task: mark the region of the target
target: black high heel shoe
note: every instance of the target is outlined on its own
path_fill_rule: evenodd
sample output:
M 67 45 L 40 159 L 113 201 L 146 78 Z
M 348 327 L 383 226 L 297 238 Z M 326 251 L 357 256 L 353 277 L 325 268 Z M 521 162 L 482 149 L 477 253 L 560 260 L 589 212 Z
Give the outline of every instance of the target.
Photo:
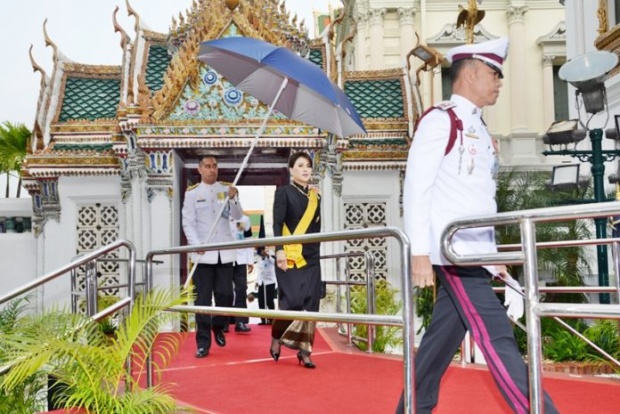
M 316 365 L 310 360 L 309 356 L 307 356 L 307 360 L 303 358 L 305 357 L 304 356 L 301 351 L 297 353 L 297 356 L 299 364 L 300 366 L 303 362 L 303 366 L 306 368 L 308 368 L 312 369 L 316 368 Z
M 271 357 L 275 360 L 273 361 L 278 362 L 280 354 L 280 345 L 278 340 L 272 340 L 272 342 L 271 346 L 269 350 Z M 277 350 L 278 351 L 274 351 L 273 347 L 274 343 L 278 345 Z

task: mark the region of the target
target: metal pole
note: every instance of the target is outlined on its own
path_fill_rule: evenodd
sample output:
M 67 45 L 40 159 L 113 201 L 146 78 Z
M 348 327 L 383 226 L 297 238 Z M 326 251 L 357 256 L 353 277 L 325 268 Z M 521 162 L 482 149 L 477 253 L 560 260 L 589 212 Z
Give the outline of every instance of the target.
M 538 289 L 538 278 L 535 223 L 530 219 L 524 219 L 521 223 L 522 247 L 524 255 L 524 264 L 525 293 L 526 299 L 525 305 L 527 324 L 528 368 L 529 372 L 530 413 L 544 413 L 544 408 L 542 394 L 542 356 L 540 320 L 536 310 L 538 303 L 539 294 Z
M 376 314 L 376 296 L 374 280 L 374 256 L 369 252 L 365 252 L 366 278 L 366 289 L 367 311 L 368 314 Z M 375 326 L 371 325 L 367 325 L 367 353 L 373 353 L 373 343 Z
M 602 150 L 602 142 L 603 130 L 599 128 L 588 131 L 592 146 L 591 169 L 594 186 L 594 197 L 597 202 L 602 202 L 606 200 L 604 185 L 604 176 L 605 168 Z M 599 286 L 609 286 L 607 245 L 597 245 L 598 280 Z M 595 223 L 597 238 L 604 239 L 607 235 L 607 219 L 603 218 L 596 218 Z M 610 296 L 606 293 L 599 294 L 599 302 L 605 304 L 610 303 Z
M 93 316 L 98 312 L 97 281 L 97 276 L 96 272 L 97 264 L 96 259 L 88 262 L 85 266 L 85 284 L 86 306 L 86 312 L 89 317 Z

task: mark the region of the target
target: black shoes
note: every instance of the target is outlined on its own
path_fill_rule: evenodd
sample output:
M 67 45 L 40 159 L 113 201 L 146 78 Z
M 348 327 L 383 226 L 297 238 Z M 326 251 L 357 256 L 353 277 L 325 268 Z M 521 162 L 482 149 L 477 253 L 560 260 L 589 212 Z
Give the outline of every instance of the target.
M 226 339 L 224 334 L 223 331 L 217 331 L 219 332 L 215 332 L 215 341 L 218 346 L 223 347 L 226 345 Z
M 272 342 L 269 350 L 271 357 L 275 360 L 273 361 L 278 362 L 280 354 L 280 349 L 281 347 L 278 339 L 272 339 Z
M 237 322 L 235 326 L 235 332 L 240 333 L 246 333 L 251 331 L 251 328 L 246 325 L 245 323 L 241 322 Z
M 223 333 L 229 333 L 229 327 L 227 324 L 222 330 Z
M 209 355 L 209 350 L 206 348 L 202 347 L 199 347 L 195 355 L 196 358 L 203 358 Z
M 310 359 L 309 355 L 304 355 L 300 350 L 297 355 L 298 361 L 300 366 L 303 362 L 303 366 L 306 368 L 312 369 L 316 368 L 316 366 Z
M 272 325 L 271 320 L 267 319 L 268 320 L 260 320 L 262 321 L 257 324 L 259 325 Z

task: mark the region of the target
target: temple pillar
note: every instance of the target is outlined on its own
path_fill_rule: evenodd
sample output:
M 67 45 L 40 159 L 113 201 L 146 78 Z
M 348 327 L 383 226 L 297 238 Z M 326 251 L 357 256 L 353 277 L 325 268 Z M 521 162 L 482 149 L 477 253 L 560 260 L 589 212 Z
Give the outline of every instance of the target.
M 370 62 L 369 69 L 374 70 L 379 70 L 384 68 L 385 51 L 384 40 L 384 16 L 386 12 L 386 8 L 381 8 L 377 9 L 371 9 L 369 12 L 369 44 L 373 46 L 370 49 Z
M 355 38 L 356 43 L 355 62 L 355 70 L 369 70 L 368 57 L 368 52 L 367 39 L 368 35 L 367 30 L 367 14 L 359 12 L 355 16 L 355 20 L 357 24 L 357 34 Z
M 524 16 L 528 9 L 526 6 L 514 6 L 510 5 L 507 9 L 509 28 L 509 38 L 510 42 L 508 63 L 510 68 L 511 86 L 511 130 L 514 132 L 523 132 L 527 131 L 527 101 L 526 97 L 527 89 L 526 71 L 523 66 L 526 60 L 525 43 L 526 36 L 525 31 Z
M 398 12 L 400 28 L 400 54 L 402 59 L 405 59 L 407 55 L 416 43 L 415 36 L 414 20 L 417 10 L 414 8 L 399 8 Z
M 543 120 L 545 126 L 548 126 L 555 121 L 554 93 L 553 62 L 556 56 L 546 55 L 542 57 L 543 63 Z

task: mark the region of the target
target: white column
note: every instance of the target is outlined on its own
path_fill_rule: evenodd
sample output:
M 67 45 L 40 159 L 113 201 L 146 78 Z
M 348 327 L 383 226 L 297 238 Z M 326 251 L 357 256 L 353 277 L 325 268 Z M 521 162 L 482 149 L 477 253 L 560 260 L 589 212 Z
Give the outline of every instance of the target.
M 355 70 L 363 71 L 368 70 L 369 66 L 368 61 L 368 54 L 367 39 L 368 35 L 367 30 L 367 14 L 359 12 L 355 16 L 355 20 L 357 24 L 356 46 L 355 59 Z
M 526 58 L 524 38 L 526 40 L 524 24 L 524 15 L 529 9 L 525 6 L 508 6 L 507 12 L 509 25 L 509 34 L 510 38 L 509 55 L 508 61 L 510 69 L 511 101 L 511 128 L 513 132 L 523 132 L 527 131 L 527 103 L 526 94 L 527 90 L 526 85 L 526 72 L 524 65 Z
M 400 28 L 400 39 L 401 57 L 403 60 L 416 43 L 414 21 L 417 9 L 413 8 L 398 8 L 398 12 Z
M 543 59 L 543 118 L 545 127 L 548 127 L 555 119 L 554 94 L 553 65 L 554 56 L 550 55 L 544 55 L 542 61 Z
M 385 55 L 384 38 L 384 22 L 383 18 L 386 12 L 386 8 L 380 8 L 378 9 L 371 9 L 369 12 L 369 31 L 370 63 L 369 68 L 372 70 L 377 70 L 382 69 Z

